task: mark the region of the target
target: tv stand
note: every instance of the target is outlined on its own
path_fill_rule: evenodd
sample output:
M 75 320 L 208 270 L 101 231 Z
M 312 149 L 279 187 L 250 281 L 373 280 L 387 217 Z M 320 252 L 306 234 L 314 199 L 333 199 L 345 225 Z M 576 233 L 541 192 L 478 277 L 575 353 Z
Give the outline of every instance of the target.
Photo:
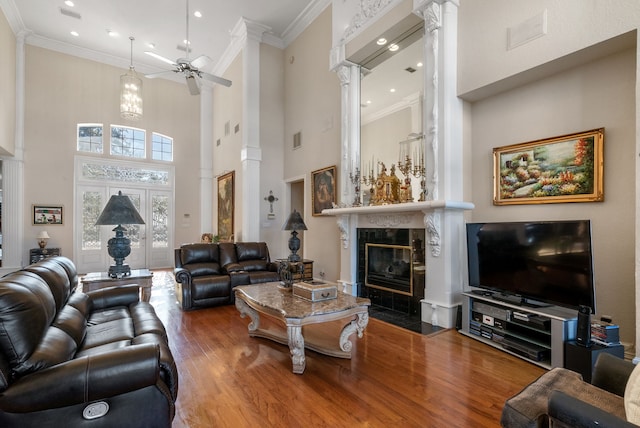
M 577 311 L 557 306 L 527 306 L 523 299 L 502 300 L 498 293 L 488 296 L 470 292 L 463 292 L 462 322 L 461 333 L 496 348 L 548 369 L 555 367 L 564 367 L 564 356 L 565 342 L 575 340 L 577 321 Z

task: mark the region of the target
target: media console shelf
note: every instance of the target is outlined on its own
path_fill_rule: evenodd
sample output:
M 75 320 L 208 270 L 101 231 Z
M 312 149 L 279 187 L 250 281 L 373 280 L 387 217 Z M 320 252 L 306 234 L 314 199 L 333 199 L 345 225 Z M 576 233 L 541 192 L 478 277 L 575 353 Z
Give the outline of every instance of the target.
M 564 345 L 566 341 L 575 340 L 577 320 L 577 311 L 557 306 L 541 307 L 535 307 L 523 306 L 498 300 L 488 295 L 465 292 L 463 296 L 463 300 L 461 333 L 538 365 L 549 369 L 553 367 L 564 367 Z

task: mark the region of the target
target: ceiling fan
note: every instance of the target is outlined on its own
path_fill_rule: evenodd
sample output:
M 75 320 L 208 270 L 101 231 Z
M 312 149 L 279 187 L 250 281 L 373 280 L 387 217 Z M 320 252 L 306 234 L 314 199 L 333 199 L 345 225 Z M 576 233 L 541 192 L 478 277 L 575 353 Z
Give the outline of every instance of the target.
M 201 69 L 213 61 L 208 56 L 202 55 L 190 61 L 189 58 L 190 45 L 189 34 L 189 1 L 186 1 L 186 34 L 185 45 L 186 57 L 178 59 L 174 61 L 150 51 L 145 51 L 145 53 L 159 60 L 174 66 L 175 69 L 156 73 L 146 74 L 145 77 L 150 78 L 159 77 L 168 73 L 181 73 L 185 76 L 187 85 L 189 90 L 192 95 L 196 95 L 200 94 L 200 88 L 201 84 L 199 80 L 201 78 L 220 84 L 227 87 L 231 86 L 231 81 L 203 71 Z

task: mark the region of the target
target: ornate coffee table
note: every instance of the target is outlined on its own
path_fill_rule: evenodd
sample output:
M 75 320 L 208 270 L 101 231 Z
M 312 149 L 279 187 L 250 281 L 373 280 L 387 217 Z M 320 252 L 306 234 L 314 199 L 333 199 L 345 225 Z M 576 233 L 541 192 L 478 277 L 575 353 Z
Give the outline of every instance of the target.
M 248 326 L 249 336 L 266 338 L 289 346 L 293 365 L 293 373 L 302 374 L 306 367 L 305 348 L 330 356 L 350 359 L 352 347 L 349 337 L 355 332 L 361 338 L 368 323 L 368 315 L 369 299 L 355 297 L 341 292 L 337 293 L 337 298 L 318 302 L 311 302 L 293 295 L 290 289 L 281 288 L 278 282 L 240 286 L 235 287 L 235 305 L 243 318 L 247 315 L 252 319 Z M 260 324 L 260 313 L 278 320 L 269 328 L 263 328 Z M 321 328 L 334 321 L 341 321 L 338 329 Z M 283 323 L 286 328 L 277 328 Z

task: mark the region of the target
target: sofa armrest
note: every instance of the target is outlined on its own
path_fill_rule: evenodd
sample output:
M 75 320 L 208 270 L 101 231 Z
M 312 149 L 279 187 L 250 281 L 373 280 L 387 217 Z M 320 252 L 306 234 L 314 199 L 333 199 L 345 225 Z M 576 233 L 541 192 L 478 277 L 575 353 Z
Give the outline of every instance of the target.
M 174 269 L 174 274 L 176 282 L 178 282 L 184 284 L 190 284 L 192 280 L 192 277 L 190 271 L 185 268 L 180 267 Z
M 623 397 L 628 379 L 635 366 L 632 362 L 623 359 L 607 353 L 600 353 L 595 364 L 591 383 L 595 386 L 617 395 Z
M 117 306 L 129 306 L 129 305 L 140 301 L 140 287 L 136 284 L 128 284 L 126 285 L 110 287 L 92 291 L 86 293 L 91 302 L 93 310 L 102 309 Z
M 160 354 L 158 344 L 144 344 L 130 346 L 112 351 L 77 358 L 20 378 L 0 395 L 0 408 L 8 412 L 31 412 L 62 407 L 104 399 L 158 384 L 159 378 Z
M 575 428 L 591 428 L 596 426 L 599 428 L 620 427 L 631 428 L 637 426 L 578 399 L 560 391 L 556 390 L 551 392 L 549 399 L 548 414 L 552 421 L 560 422 L 560 426 L 569 426 Z

